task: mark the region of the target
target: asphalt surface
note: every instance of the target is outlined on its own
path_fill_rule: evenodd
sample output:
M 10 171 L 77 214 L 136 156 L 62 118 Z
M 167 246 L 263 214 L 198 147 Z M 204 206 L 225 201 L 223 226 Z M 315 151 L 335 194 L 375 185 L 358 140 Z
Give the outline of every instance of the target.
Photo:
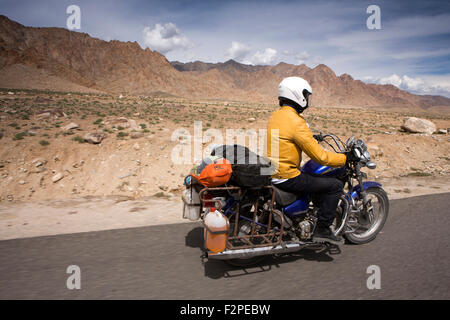
M 450 299 L 450 287 L 450 193 L 391 201 L 390 215 L 383 231 L 373 242 L 365 245 L 343 245 L 338 252 L 320 251 L 308 249 L 280 258 L 268 258 L 258 266 L 249 268 L 232 267 L 220 261 L 201 261 L 202 229 L 198 223 L 179 224 L 10 240 L 0 242 L 0 299 Z M 81 290 L 67 290 L 66 281 L 69 276 L 66 272 L 68 265 L 78 265 L 81 271 Z M 381 273 L 381 289 L 368 290 L 366 282 L 370 275 L 366 269 L 372 265 L 378 265 Z

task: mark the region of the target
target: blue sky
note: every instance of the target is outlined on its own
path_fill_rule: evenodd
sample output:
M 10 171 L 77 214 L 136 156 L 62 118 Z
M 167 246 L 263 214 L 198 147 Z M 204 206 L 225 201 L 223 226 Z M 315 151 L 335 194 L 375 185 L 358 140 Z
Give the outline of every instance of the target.
M 44 0 L 38 1 L 0 0 L 0 13 L 27 26 L 41 27 L 45 26 L 66 27 L 66 8 L 73 3 L 81 8 L 81 31 L 105 40 L 137 41 L 141 46 L 162 52 L 169 60 L 190 61 L 221 62 L 232 58 L 243 63 L 272 65 L 281 61 L 297 64 L 304 63 L 311 67 L 324 62 L 338 74 L 347 73 L 365 82 L 390 83 L 414 93 L 427 94 L 440 94 L 450 97 L 450 1 L 360 1 L 247 1 L 243 0 L 213 1 L 151 1 L 138 0 L 120 1 L 82 1 Z M 369 30 L 365 23 L 370 14 L 365 11 L 369 5 L 379 5 L 381 12 L 381 30 Z

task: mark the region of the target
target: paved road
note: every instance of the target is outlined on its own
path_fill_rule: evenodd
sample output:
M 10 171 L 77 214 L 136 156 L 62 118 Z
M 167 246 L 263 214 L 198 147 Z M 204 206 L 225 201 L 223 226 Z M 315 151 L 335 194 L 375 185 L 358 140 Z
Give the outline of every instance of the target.
M 169 225 L 1 241 L 0 246 L 0 299 L 119 299 L 318 299 L 322 298 L 341 299 L 417 299 L 450 299 L 450 193 L 391 201 L 390 215 L 383 231 L 372 243 L 360 246 L 343 245 L 340 252 L 319 252 L 308 249 L 297 254 L 277 259 L 269 258 L 259 266 L 246 269 L 231 267 L 221 261 L 209 261 L 202 265 L 200 247 L 202 230 L 198 223 Z M 69 265 L 78 265 L 81 269 L 81 290 L 67 290 L 66 285 L 67 276 L 66 270 Z M 368 290 L 366 284 L 368 276 L 366 272 L 369 265 L 378 265 L 381 270 L 381 290 Z

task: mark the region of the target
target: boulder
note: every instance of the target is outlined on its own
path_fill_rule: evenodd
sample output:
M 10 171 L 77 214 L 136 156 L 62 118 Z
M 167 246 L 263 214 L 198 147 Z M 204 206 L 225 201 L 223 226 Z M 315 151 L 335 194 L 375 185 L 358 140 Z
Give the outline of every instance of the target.
M 106 138 L 107 136 L 107 134 L 103 132 L 94 132 L 92 133 L 88 133 L 84 135 L 83 139 L 87 142 L 93 144 L 98 144 L 102 142 L 102 140 Z
M 39 167 L 46 164 L 47 162 L 47 160 L 43 158 L 37 158 L 33 160 L 32 159 L 31 163 L 36 166 L 34 167 Z
M 129 128 L 130 126 L 129 120 L 127 118 L 123 117 L 117 117 L 119 118 L 110 119 L 105 122 L 106 125 L 120 126 L 123 128 Z
M 139 132 L 135 131 L 136 132 L 132 132 L 131 131 L 130 136 L 132 139 L 136 139 L 144 137 L 144 133 L 143 132 Z
M 405 118 L 403 123 L 404 124 L 400 127 L 407 132 L 414 133 L 424 133 L 429 135 L 433 134 L 436 130 L 436 125 L 432 122 L 428 120 L 412 117 L 407 117 L 409 118 Z
M 73 122 L 70 123 L 66 125 L 61 128 L 64 131 L 68 131 L 79 128 L 79 125 Z
M 54 183 L 60 180 L 64 177 L 62 173 L 58 173 L 52 177 L 52 182 Z
M 36 116 L 38 120 L 49 119 L 51 117 L 51 113 L 49 112 L 43 112 L 38 114 L 36 115 L 38 116 Z
M 55 118 L 56 119 L 62 117 L 63 117 L 67 118 L 67 114 L 66 114 L 61 110 L 63 109 L 49 109 L 47 110 L 39 111 L 36 113 L 37 119 L 47 119 L 51 117 Z
M 136 121 L 132 119 L 129 119 L 128 121 L 130 129 L 132 130 L 136 130 L 137 131 L 141 129 L 141 127 L 137 125 Z

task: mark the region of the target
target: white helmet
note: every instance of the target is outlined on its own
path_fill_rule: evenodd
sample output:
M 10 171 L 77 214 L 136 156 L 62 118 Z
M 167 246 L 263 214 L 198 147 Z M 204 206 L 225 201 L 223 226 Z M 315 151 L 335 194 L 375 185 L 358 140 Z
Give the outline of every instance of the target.
M 278 98 L 284 98 L 290 100 L 299 105 L 302 111 L 308 107 L 308 98 L 311 93 L 312 95 L 312 89 L 307 81 L 300 77 L 288 77 L 283 79 L 279 85 L 278 90 Z

